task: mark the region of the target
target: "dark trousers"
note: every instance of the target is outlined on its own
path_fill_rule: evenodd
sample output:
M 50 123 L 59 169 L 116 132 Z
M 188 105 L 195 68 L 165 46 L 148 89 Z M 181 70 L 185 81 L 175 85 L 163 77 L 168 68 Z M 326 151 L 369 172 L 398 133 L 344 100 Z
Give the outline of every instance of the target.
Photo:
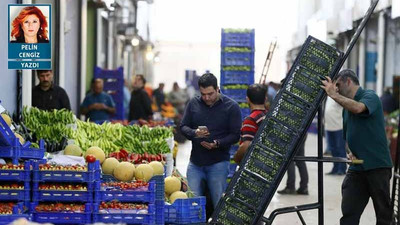
M 300 185 L 299 189 L 303 190 L 308 188 L 308 174 L 307 167 L 305 161 L 293 161 L 289 166 L 287 172 L 287 179 L 286 188 L 291 189 L 295 189 L 296 174 L 295 171 L 295 165 L 297 166 L 299 171 L 300 177 Z M 296 156 L 304 156 L 305 154 L 305 141 L 304 141 L 301 146 L 298 150 L 296 154 Z
M 337 157 L 346 158 L 345 142 L 343 138 L 343 130 L 338 130 L 336 131 L 326 131 L 327 143 L 327 148 L 330 150 L 333 157 Z M 332 173 L 339 173 L 343 174 L 346 173 L 346 163 L 344 163 L 334 162 L 333 164 Z
M 342 185 L 342 203 L 341 207 L 343 216 L 340 220 L 340 225 L 357 225 L 370 197 L 372 198 L 373 204 L 375 210 L 377 225 L 391 225 L 392 213 L 390 197 L 390 180 L 392 172 L 390 168 L 381 168 L 367 171 L 358 172 L 354 171 L 348 171 Z

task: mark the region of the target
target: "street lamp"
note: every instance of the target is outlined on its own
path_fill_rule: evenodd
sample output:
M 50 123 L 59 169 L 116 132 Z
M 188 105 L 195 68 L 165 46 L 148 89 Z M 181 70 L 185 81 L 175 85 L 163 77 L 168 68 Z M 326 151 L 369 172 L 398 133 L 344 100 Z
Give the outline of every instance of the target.
M 137 46 L 140 44 L 140 41 L 138 37 L 136 36 L 134 36 L 131 41 L 132 46 L 136 47 Z

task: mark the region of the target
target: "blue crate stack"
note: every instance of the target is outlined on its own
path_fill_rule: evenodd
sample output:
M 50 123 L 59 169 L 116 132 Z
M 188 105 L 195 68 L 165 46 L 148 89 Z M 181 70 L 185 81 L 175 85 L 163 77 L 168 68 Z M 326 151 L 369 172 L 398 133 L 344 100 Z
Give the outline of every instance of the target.
M 139 191 L 135 190 L 131 191 L 124 191 L 108 190 L 102 186 L 100 191 L 95 192 L 95 200 L 93 218 L 93 222 L 115 223 L 138 224 L 154 224 L 161 225 L 165 223 L 164 214 L 164 175 L 157 175 L 150 178 L 148 190 L 144 191 Z M 105 214 L 99 212 L 99 205 L 102 201 L 107 202 L 113 200 L 117 200 L 121 202 L 129 203 L 148 204 L 148 214 L 137 214 L 115 213 L 109 213 Z M 102 180 L 103 183 L 116 181 L 115 177 L 108 175 L 103 175 Z
M 86 171 L 53 169 L 50 170 L 40 169 L 44 162 L 34 162 L 32 171 L 33 175 L 32 182 L 32 201 L 30 205 L 30 212 L 32 216 L 32 221 L 40 223 L 49 222 L 55 224 L 87 224 L 92 222 L 92 214 L 94 197 L 94 193 L 99 185 L 101 175 L 100 164 L 98 160 L 93 163 L 89 163 Z M 77 212 L 73 213 L 67 212 L 37 212 L 35 207 L 42 203 L 75 203 L 84 204 L 85 208 L 84 212 Z M 52 189 L 48 190 L 43 190 L 39 189 L 39 184 L 45 184 L 57 186 L 59 183 L 68 184 L 68 185 L 81 184 L 86 185 L 86 190 L 56 190 Z
M 255 29 L 222 29 L 221 34 L 221 68 L 220 85 L 222 93 L 227 96 L 238 102 L 241 108 L 242 118 L 243 119 L 250 114 L 250 110 L 246 101 L 246 92 L 248 85 L 253 84 L 254 82 L 254 63 L 255 41 Z M 237 146 L 233 146 L 230 152 L 231 156 L 231 162 L 228 180 L 232 177 L 236 169 L 236 165 L 232 159 L 232 157 L 235 153 L 237 149 Z
M 101 68 L 97 67 L 95 67 L 94 72 L 94 77 L 95 79 L 99 78 L 104 80 L 104 92 L 105 92 L 111 95 L 116 105 L 116 112 L 113 116 L 112 119 L 117 120 L 121 120 L 126 119 L 128 118 L 124 118 L 124 107 L 123 103 L 124 97 L 123 93 L 124 83 L 123 68 L 121 67 L 115 70 L 105 70 Z
M 30 202 L 30 186 L 31 176 L 30 165 L 31 165 L 30 161 L 26 161 L 23 165 L 23 167 L 16 168 L 9 165 L 0 165 L 0 202 L 5 203 L 14 203 L 12 214 L 5 215 L 3 214 L 0 215 L 0 225 L 8 224 L 15 220 L 19 218 L 25 218 L 29 219 L 29 216 L 27 212 L 27 208 Z M 5 186 L 12 187 L 7 189 Z M 21 189 L 18 187 L 24 187 Z

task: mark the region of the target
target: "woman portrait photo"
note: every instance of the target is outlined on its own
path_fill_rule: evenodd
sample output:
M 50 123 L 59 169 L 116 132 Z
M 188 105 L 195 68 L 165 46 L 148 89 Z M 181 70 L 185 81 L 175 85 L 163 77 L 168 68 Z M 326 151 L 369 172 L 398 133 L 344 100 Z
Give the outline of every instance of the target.
M 45 15 L 43 14 L 42 10 L 35 6 L 27 6 L 22 8 L 12 21 L 11 17 L 10 19 L 12 28 L 11 29 L 11 36 L 10 43 L 49 43 L 48 30 L 48 22 Z M 15 8 L 14 10 L 22 7 L 18 6 L 12 7 L 10 8 Z M 43 7 L 51 8 L 47 6 L 41 6 Z

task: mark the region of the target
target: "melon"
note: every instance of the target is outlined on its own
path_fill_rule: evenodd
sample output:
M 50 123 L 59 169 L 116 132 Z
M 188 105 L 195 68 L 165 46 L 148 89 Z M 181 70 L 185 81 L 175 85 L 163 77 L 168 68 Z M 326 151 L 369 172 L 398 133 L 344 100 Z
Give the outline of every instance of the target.
M 105 159 L 105 155 L 104 151 L 100 148 L 96 146 L 91 146 L 93 147 L 88 148 L 86 152 L 86 155 L 91 154 L 95 156 L 97 160 L 99 160 L 101 165 Z
M 187 199 L 188 197 L 186 193 L 181 191 L 177 191 L 173 193 L 172 193 L 170 197 L 169 198 L 171 204 L 173 204 L 174 203 L 176 199 Z
M 152 167 L 150 165 L 146 164 L 141 164 L 137 166 L 135 170 L 135 176 L 136 180 L 145 181 L 147 182 L 148 181 L 153 177 L 154 171 Z
M 135 172 L 135 167 L 132 163 L 128 162 L 120 162 L 114 169 L 113 174 L 115 178 L 121 181 L 130 181 L 133 179 Z
M 154 174 L 155 175 L 163 175 L 164 173 L 164 166 L 161 162 L 157 161 L 153 161 L 148 164 L 153 168 Z
M 64 155 L 78 156 L 82 156 L 82 150 L 78 145 L 72 144 L 70 144 L 66 146 L 64 150 Z
M 16 133 L 14 133 L 17 138 L 18 138 L 21 145 L 25 144 L 25 140 L 24 139 L 20 134 Z
M 176 177 L 169 176 L 165 178 L 165 192 L 169 195 L 177 191 L 180 191 L 181 187 L 181 181 Z
M 106 174 L 112 175 L 114 171 L 115 168 L 119 165 L 119 161 L 115 158 L 113 157 L 112 157 L 105 159 L 105 160 L 102 165 L 102 171 L 105 175 Z
M 1 114 L 1 115 L 3 119 L 7 124 L 9 126 L 11 126 L 12 122 L 11 118 L 6 114 L 2 113 L 4 114 Z

